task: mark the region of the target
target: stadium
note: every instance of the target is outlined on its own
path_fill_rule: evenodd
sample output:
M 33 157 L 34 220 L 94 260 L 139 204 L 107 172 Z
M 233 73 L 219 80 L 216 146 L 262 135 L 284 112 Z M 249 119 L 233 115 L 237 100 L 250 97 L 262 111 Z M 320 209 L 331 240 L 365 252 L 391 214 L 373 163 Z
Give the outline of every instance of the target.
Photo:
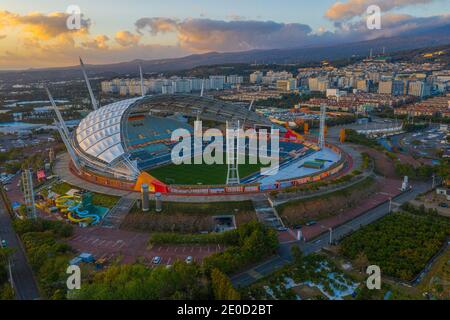
M 318 140 L 308 140 L 289 129 L 280 126 L 249 108 L 203 96 L 203 89 L 200 96 L 188 94 L 165 94 L 142 96 L 118 101 L 102 107 L 97 106 L 83 63 L 80 58 L 81 65 L 94 110 L 83 119 L 74 132 L 69 132 L 49 90 L 47 94 L 57 116 L 55 123 L 70 156 L 67 166 L 71 173 L 81 179 L 95 184 L 117 189 L 140 192 L 143 184 L 148 185 L 150 192 L 180 195 L 211 195 L 264 192 L 291 187 L 317 181 L 337 175 L 346 165 L 347 156 L 336 146 L 325 143 L 325 127 L 326 109 L 322 109 L 320 135 Z M 271 133 L 274 128 L 279 130 L 279 148 L 276 149 L 278 164 L 276 172 L 271 175 L 263 175 L 262 169 L 268 169 L 263 165 L 246 161 L 242 163 L 237 160 L 247 157 L 251 148 L 249 143 L 245 139 L 244 147 L 236 150 L 237 158 L 223 164 L 185 164 L 177 165 L 172 162 L 172 150 L 178 141 L 172 141 L 172 133 L 179 128 L 190 135 L 194 133 L 194 122 L 202 121 L 201 135 L 209 129 L 214 129 L 220 133 L 225 133 L 230 126 L 234 129 L 253 129 L 259 134 L 265 131 L 264 141 L 272 140 Z M 142 69 L 141 74 L 141 88 L 143 93 Z M 275 151 L 268 148 L 267 155 Z M 203 142 L 202 149 L 207 148 L 207 144 Z M 222 153 L 226 154 L 225 148 Z
M 201 195 L 267 191 L 284 188 L 319 180 L 339 172 L 344 166 L 344 158 L 339 148 L 329 145 L 321 149 L 317 142 L 309 141 L 288 129 L 275 125 L 267 118 L 244 107 L 209 98 L 191 95 L 176 94 L 139 97 L 123 100 L 104 106 L 93 111 L 81 121 L 75 132 L 66 135 L 64 127 L 61 123 L 57 126 L 66 142 L 71 159 L 70 167 L 72 172 L 85 180 L 118 189 L 140 191 L 142 183 L 148 184 L 152 192 Z M 239 121 L 245 129 L 252 128 L 258 130 L 276 128 L 280 130 L 280 164 L 278 173 L 271 176 L 263 176 L 260 169 L 264 166 L 257 164 L 241 164 L 237 166 L 240 178 L 238 183 L 227 184 L 228 165 L 203 165 L 172 164 L 171 152 L 175 142 L 171 141 L 172 132 L 180 127 L 192 133 L 194 120 L 202 120 L 204 129 L 215 128 L 224 131 L 228 122 Z

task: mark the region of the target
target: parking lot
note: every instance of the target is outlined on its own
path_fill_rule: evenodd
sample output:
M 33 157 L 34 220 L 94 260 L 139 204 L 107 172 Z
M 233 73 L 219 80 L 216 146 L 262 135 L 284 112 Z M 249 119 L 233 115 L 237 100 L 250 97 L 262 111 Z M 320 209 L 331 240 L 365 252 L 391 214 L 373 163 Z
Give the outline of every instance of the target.
M 159 245 L 149 246 L 148 242 L 149 238 L 148 234 L 119 230 L 96 227 L 85 229 L 76 228 L 74 236 L 67 241 L 76 251 L 92 253 L 96 259 L 104 258 L 111 261 L 112 260 L 119 259 L 121 263 L 132 263 L 138 261 L 150 266 L 154 257 L 161 257 L 160 265 L 171 265 L 178 260 L 184 261 L 187 257 L 191 256 L 193 261 L 197 262 L 214 253 L 222 251 L 224 248 L 219 245 L 186 245 L 182 246 L 168 245 Z

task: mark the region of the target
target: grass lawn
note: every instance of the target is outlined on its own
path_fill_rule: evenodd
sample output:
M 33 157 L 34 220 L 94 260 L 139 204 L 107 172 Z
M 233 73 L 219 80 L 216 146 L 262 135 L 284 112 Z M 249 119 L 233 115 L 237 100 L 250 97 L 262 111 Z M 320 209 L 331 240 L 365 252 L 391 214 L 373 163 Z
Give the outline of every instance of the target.
M 147 171 L 149 174 L 161 181 L 168 184 L 179 185 L 218 185 L 225 184 L 227 176 L 228 166 L 227 164 L 217 165 L 208 165 L 204 164 L 200 165 L 190 165 L 186 164 L 178 165 L 171 164 L 169 165 Z M 253 165 L 249 164 L 239 165 L 239 174 L 241 179 L 249 176 L 261 169 L 264 166 L 260 164 Z
M 102 194 L 96 193 L 91 193 L 93 194 L 92 203 L 93 205 L 105 207 L 110 209 L 114 207 L 120 198 L 120 197 Z M 65 182 L 61 182 L 63 183 L 56 183 L 52 185 L 52 191 L 60 195 L 64 195 L 69 191 L 72 189 L 80 190 L 80 188 L 75 186 L 73 186 Z

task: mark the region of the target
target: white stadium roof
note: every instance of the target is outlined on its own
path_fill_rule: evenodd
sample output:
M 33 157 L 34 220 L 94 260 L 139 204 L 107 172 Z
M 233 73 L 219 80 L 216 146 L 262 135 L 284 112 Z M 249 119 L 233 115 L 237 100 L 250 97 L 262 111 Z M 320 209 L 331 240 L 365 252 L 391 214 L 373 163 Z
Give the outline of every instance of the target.
M 82 120 L 79 125 L 76 132 L 76 138 L 79 146 L 84 152 L 109 164 L 118 158 L 122 156 L 125 152 L 122 145 L 121 130 L 121 119 L 126 110 L 134 103 L 143 97 L 138 97 L 117 102 L 110 104 L 90 113 L 87 117 Z
M 135 169 L 133 164 L 129 163 L 129 153 L 126 146 L 122 130 L 123 126 L 122 118 L 133 107 L 138 114 L 150 110 L 155 112 L 164 111 L 181 112 L 191 117 L 198 116 L 200 111 L 201 117 L 207 120 L 216 120 L 224 122 L 235 119 L 243 119 L 247 124 L 252 123 L 267 125 L 273 125 L 269 120 L 245 108 L 221 101 L 197 96 L 177 94 L 178 95 L 162 95 L 139 97 L 123 100 L 104 106 L 92 112 L 80 122 L 74 137 L 75 149 L 79 150 L 80 160 L 85 162 L 88 166 L 97 168 L 101 167 L 105 170 L 106 166 L 117 174 L 123 175 L 117 168 L 121 166 L 128 166 L 131 171 Z

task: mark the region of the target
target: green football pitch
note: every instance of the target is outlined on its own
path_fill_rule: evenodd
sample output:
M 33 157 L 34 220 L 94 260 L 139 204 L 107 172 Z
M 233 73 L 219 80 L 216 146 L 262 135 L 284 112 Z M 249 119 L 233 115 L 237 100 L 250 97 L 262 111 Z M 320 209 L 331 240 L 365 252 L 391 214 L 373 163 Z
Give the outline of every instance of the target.
M 202 165 L 187 164 L 177 165 L 171 164 L 169 165 L 153 169 L 147 171 L 148 173 L 162 182 L 174 185 L 221 185 L 226 183 L 228 167 L 228 164 L 216 164 L 212 165 L 200 164 Z M 247 177 L 260 170 L 264 166 L 260 164 L 253 165 L 249 164 L 242 165 L 239 165 L 239 175 L 241 179 Z

